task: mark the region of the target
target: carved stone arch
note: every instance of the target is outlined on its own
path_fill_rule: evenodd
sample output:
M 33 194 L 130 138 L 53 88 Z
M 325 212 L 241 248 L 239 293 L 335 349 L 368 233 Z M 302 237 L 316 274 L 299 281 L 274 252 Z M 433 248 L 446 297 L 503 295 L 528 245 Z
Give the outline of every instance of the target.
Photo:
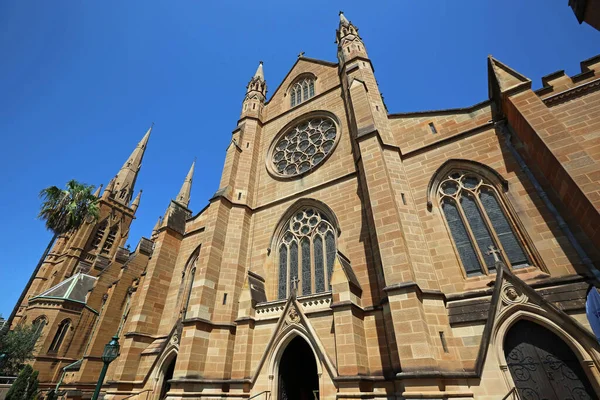
M 499 173 L 497 171 L 486 165 L 476 161 L 461 159 L 450 159 L 445 162 L 435 171 L 430 180 L 427 187 L 427 208 L 431 211 L 433 205 L 433 201 L 436 197 L 436 192 L 438 187 L 443 180 L 455 170 L 459 170 L 468 171 L 481 176 L 494 186 L 500 192 L 506 192 L 508 189 L 508 181 Z
M 167 370 L 171 364 L 171 363 L 175 361 L 178 355 L 179 347 L 179 341 L 174 342 L 172 338 L 177 338 L 177 333 L 174 333 L 169 339 L 170 341 L 162 352 L 155 366 L 153 374 L 153 383 L 152 390 L 154 399 L 158 400 L 160 396 L 162 387 L 164 383 L 164 378 Z
M 301 325 L 291 325 L 282 330 L 273 344 L 271 351 L 268 370 L 269 376 L 276 376 L 277 372 L 278 364 L 288 344 L 296 337 L 300 337 L 307 342 L 311 349 L 317 365 L 317 372 L 320 377 L 323 371 L 322 364 L 323 363 L 320 356 L 320 352 L 317 351 L 318 345 L 311 340 L 311 336 Z
M 338 237 L 341 235 L 341 230 L 338 218 L 331 208 L 326 204 L 319 200 L 311 198 L 304 198 L 296 201 L 293 205 L 288 208 L 278 221 L 271 236 L 269 250 L 273 249 L 277 246 L 277 242 L 285 229 L 285 225 L 292 216 L 300 209 L 306 207 L 312 207 L 316 208 L 324 214 L 335 229 Z
M 186 274 L 188 270 L 192 267 L 193 263 L 199 256 L 200 251 L 202 245 L 200 244 L 191 252 L 189 257 L 187 258 L 186 263 L 182 272 L 184 274 Z
M 286 351 L 288 346 L 294 339 L 299 338 L 303 340 L 309 347 L 312 351 L 313 358 L 316 364 L 316 368 L 319 392 L 324 389 L 323 370 L 324 363 L 332 378 L 337 375 L 332 370 L 331 372 L 324 354 L 322 354 L 318 344 L 313 339 L 311 334 L 300 325 L 291 325 L 283 329 L 277 337 L 271 348 L 269 356 L 268 374 L 269 382 L 269 387 L 270 393 L 275 394 L 276 399 L 279 392 L 279 375 L 282 358 Z
M 580 362 L 582 368 L 593 387 L 596 392 L 600 392 L 600 372 L 597 367 L 600 362 L 600 354 L 592 348 L 592 343 L 584 343 L 591 347 L 587 350 L 583 342 L 589 342 L 588 338 L 584 335 L 578 335 L 581 340 L 575 339 L 575 330 L 570 328 L 564 321 L 560 321 L 551 313 L 545 312 L 542 308 L 529 303 L 525 303 L 512 306 L 504 310 L 498 315 L 492 335 L 492 340 L 491 344 L 495 351 L 496 359 L 503 374 L 507 390 L 514 388 L 515 384 L 512 376 L 507 364 L 504 348 L 504 344 L 506 336 L 511 328 L 519 321 L 526 320 L 536 324 L 553 333 L 567 345 Z

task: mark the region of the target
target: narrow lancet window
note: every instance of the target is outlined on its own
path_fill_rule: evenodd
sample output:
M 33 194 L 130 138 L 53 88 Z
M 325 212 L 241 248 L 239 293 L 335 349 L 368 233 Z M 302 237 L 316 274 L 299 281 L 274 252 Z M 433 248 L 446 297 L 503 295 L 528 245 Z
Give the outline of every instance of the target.
M 67 333 L 70 326 L 71 321 L 67 319 L 61 322 L 58 327 L 56 333 L 50 346 L 48 351 L 54 353 L 58 352 Z

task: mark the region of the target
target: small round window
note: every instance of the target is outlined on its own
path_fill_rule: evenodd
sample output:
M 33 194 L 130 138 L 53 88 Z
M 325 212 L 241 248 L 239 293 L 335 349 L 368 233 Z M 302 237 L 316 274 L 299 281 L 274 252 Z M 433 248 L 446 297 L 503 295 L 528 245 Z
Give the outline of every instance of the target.
M 337 124 L 330 117 L 324 116 L 316 116 L 304 120 L 288 129 L 275 140 L 270 152 L 271 156 L 267 163 L 271 172 L 282 177 L 292 177 L 306 173 L 320 164 L 332 151 L 339 137 Z

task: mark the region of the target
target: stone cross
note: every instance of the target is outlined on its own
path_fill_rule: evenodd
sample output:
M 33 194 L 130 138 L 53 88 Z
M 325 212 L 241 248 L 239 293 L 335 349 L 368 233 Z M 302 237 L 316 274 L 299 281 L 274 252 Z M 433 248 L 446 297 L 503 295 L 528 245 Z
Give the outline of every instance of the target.
M 488 255 L 492 255 L 494 258 L 495 262 L 500 262 L 499 253 L 500 255 L 501 251 L 493 246 L 494 245 L 491 245 L 487 248 L 489 248 L 489 251 L 485 253 Z
M 304 56 L 305 52 L 302 51 L 298 54 L 298 58 L 300 58 Z

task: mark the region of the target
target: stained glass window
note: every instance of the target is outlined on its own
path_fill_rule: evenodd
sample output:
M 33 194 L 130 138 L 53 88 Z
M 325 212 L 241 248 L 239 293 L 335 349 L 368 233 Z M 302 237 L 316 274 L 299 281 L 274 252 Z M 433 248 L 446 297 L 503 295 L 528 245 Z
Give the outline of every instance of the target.
M 325 290 L 325 279 L 324 275 L 323 254 L 323 241 L 321 236 L 316 236 L 314 240 L 315 269 L 315 291 L 320 292 Z
M 278 288 L 278 298 L 283 299 L 290 295 L 289 291 L 292 287 L 292 282 L 298 282 L 298 295 L 304 295 L 321 292 L 329 289 L 329 283 L 336 254 L 335 231 L 329 220 L 317 209 L 310 207 L 306 207 L 295 212 L 291 218 L 287 221 L 279 243 Z
M 336 142 L 337 134 L 337 127 L 333 120 L 327 117 L 315 117 L 306 120 L 291 128 L 280 137 L 272 149 L 272 153 L 269 162 L 271 165 L 271 170 L 278 175 L 289 177 L 302 174 L 317 166 L 332 150 Z
M 310 77 L 306 77 L 299 80 L 291 87 L 290 91 L 291 107 L 293 107 L 315 96 L 314 83 L 314 78 Z
M 282 299 L 287 297 L 287 269 L 288 265 L 287 254 L 287 246 L 284 244 L 282 244 L 279 251 L 279 268 L 278 291 L 278 298 Z
M 478 176 L 468 172 L 458 171 L 451 174 L 440 184 L 439 191 L 441 206 L 457 251 L 467 276 L 473 276 L 490 273 L 495 273 L 495 259 L 489 248 L 499 249 L 502 261 L 507 265 L 513 268 L 525 267 L 530 265 L 530 260 L 506 211 L 501 204 L 495 188 Z
M 329 283 L 330 282 L 333 271 L 334 262 L 336 253 L 335 242 L 334 236 L 332 231 L 328 231 L 325 235 L 326 253 L 327 275 Z M 331 287 L 329 286 L 328 290 Z
M 310 239 L 304 237 L 301 242 L 302 256 L 302 294 L 309 294 L 312 292 L 311 267 L 310 244 Z

